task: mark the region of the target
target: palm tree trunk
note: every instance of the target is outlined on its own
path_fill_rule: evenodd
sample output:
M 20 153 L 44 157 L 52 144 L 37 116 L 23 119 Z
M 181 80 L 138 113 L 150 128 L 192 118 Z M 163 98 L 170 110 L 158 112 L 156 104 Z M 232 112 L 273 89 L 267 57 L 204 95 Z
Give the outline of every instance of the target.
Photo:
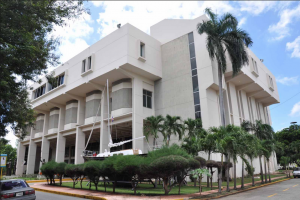
M 244 161 L 242 161 L 242 173 L 241 184 L 241 188 L 244 188 Z
M 262 165 L 261 156 L 259 156 L 260 168 L 261 178 L 261 182 L 263 185 L 264 181 L 263 174 L 263 170 Z
M 234 190 L 236 190 L 237 189 L 236 184 L 236 161 L 234 161 Z
M 265 183 L 269 182 L 267 180 L 267 170 L 266 157 L 264 155 L 264 159 L 265 171 Z
M 210 179 L 211 189 L 211 191 L 213 187 L 212 182 L 213 176 L 212 167 L 210 168 L 211 172 L 211 176 Z
M 227 192 L 230 192 L 229 183 L 229 166 L 228 168 L 230 159 L 230 155 L 228 152 L 227 159 L 227 164 L 226 168 L 227 174 Z
M 219 174 L 219 182 L 218 180 L 219 183 L 218 188 L 219 186 L 218 192 L 221 193 L 222 189 L 221 190 L 222 182 L 222 176 L 223 162 L 223 154 L 221 154 L 221 168 Z
M 268 172 L 269 178 L 269 182 L 271 182 L 270 170 L 269 161 L 268 161 L 267 165 L 268 163 Z
M 225 127 L 225 114 L 224 105 L 223 90 L 222 83 L 223 85 L 222 79 L 223 75 L 221 67 L 221 63 L 218 63 L 218 73 L 219 89 L 219 102 L 220 106 L 221 122 L 223 127 Z
M 254 177 L 254 170 L 252 173 L 252 186 L 255 186 Z M 253 162 L 251 158 L 251 166 L 253 170 Z
M 201 189 L 202 185 L 201 187 L 202 180 L 202 176 L 200 176 L 199 179 L 199 191 L 201 196 L 202 187 Z
M 155 148 L 155 144 L 156 138 L 154 136 L 153 143 L 153 151 Z
M 209 176 L 207 176 L 207 189 L 209 186 Z M 210 150 L 208 153 L 208 160 L 210 160 Z M 207 169 L 209 170 L 208 166 Z

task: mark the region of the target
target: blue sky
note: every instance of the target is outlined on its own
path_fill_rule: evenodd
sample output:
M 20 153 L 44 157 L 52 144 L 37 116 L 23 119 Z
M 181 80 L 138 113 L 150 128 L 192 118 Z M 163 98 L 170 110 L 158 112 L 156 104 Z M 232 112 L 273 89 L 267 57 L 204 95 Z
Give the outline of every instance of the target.
M 251 2 L 247 1 L 229 2 L 222 1 L 218 2 L 200 1 L 186 2 L 131 2 L 127 1 L 121 2 L 106 2 L 97 1 L 93 2 L 85 2 L 85 6 L 90 9 L 92 15 L 84 15 L 76 20 L 68 21 L 68 26 L 62 28 L 58 26 L 52 34 L 61 38 L 61 45 L 57 48 L 61 55 L 61 61 L 65 62 L 80 52 L 115 30 L 118 23 L 124 24 L 129 23 L 147 33 L 150 34 L 150 27 L 160 21 L 167 18 L 171 19 L 193 19 L 201 15 L 206 7 L 210 7 L 219 14 L 229 12 L 235 15 L 238 19 L 240 23 L 240 27 L 246 30 L 252 38 L 254 43 L 251 49 L 258 57 L 264 59 L 264 63 L 276 77 L 280 98 L 282 103 L 270 106 L 272 120 L 274 129 L 277 131 L 288 126 L 291 121 L 297 121 L 300 125 L 300 28 L 300 2 L 274 2 L 259 1 Z M 299 94 L 286 102 L 287 100 L 298 93 Z M 7 137 L 12 140 L 12 133 Z

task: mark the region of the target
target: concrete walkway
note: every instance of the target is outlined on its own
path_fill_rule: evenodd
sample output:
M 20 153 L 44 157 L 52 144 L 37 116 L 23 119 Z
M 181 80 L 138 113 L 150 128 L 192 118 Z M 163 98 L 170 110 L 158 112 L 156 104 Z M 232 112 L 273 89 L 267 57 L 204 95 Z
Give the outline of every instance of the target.
M 178 195 L 156 196 L 137 196 L 126 194 L 117 194 L 88 190 L 75 189 L 64 187 L 54 186 L 48 185 L 45 183 L 34 183 L 30 184 L 30 186 L 35 189 L 39 191 L 50 192 L 58 194 L 68 195 L 73 196 L 85 198 L 90 198 L 96 197 L 95 199 L 101 198 L 109 200 L 140 199 L 155 199 L 159 200 L 176 199 L 188 199 L 192 197 L 199 197 L 200 193 L 196 193 L 183 195 Z M 204 192 L 201 193 L 201 195 L 206 195 L 218 192 L 217 188 L 216 190 L 212 190 Z M 272 178 L 272 181 L 277 179 L 281 179 L 287 176 L 282 176 L 278 177 Z M 253 183 L 248 183 L 244 185 L 246 186 L 250 185 Z M 257 181 L 254 183 L 259 183 L 262 181 Z M 223 190 L 227 190 L 225 186 Z M 240 186 L 241 185 L 236 186 L 239 188 Z M 229 188 L 233 189 L 233 186 Z

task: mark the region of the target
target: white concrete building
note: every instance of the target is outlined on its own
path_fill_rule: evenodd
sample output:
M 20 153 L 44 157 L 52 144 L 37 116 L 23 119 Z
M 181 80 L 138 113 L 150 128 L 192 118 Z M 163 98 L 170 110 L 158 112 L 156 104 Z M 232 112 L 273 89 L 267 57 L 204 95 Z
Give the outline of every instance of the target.
M 95 128 L 87 149 L 103 153 L 108 147 L 109 138 L 107 125 L 109 121 L 107 95 L 103 90 L 107 79 L 109 80 L 110 114 L 114 119 L 112 123 L 112 137 L 115 142 L 143 136 L 143 120 L 147 117 L 153 115 L 179 115 L 184 121 L 188 118 L 202 118 L 204 128 L 221 125 L 220 119 L 218 97 L 218 85 L 217 64 L 209 58 L 205 43 L 206 36 L 197 34 L 196 25 L 207 18 L 203 15 L 193 20 L 171 19 L 164 20 L 152 26 L 150 36 L 129 24 L 124 25 L 55 69 L 58 85 L 54 89 L 45 77 L 41 84 L 35 83 L 29 93 L 33 108 L 39 113 L 35 127 L 28 130 L 29 134 L 18 146 L 17 174 L 20 175 L 25 172 L 29 174 L 38 173 L 41 160 L 73 163 L 78 164 L 84 162 L 82 154 L 94 122 L 96 120 Z M 250 63 L 236 76 L 232 78 L 232 71 L 229 58 L 227 71 L 224 75 L 224 90 L 226 117 L 226 124 L 240 125 L 243 120 L 255 121 L 259 119 L 266 123 L 271 124 L 270 112 L 268 106 L 280 102 L 275 78 L 263 63 L 252 51 L 248 49 Z M 112 150 L 133 148 L 148 153 L 149 147 L 145 140 L 137 140 Z M 271 161 L 271 171 L 275 170 L 277 164 L 275 154 Z M 256 173 L 260 172 L 258 160 L 254 161 Z M 171 143 L 182 143 L 175 137 L 171 137 Z M 215 160 L 219 160 L 220 156 L 216 154 L 211 157 Z M 240 174 L 241 162 L 238 162 L 238 175 Z M 100 104 L 100 116 L 95 117 Z M 162 137 L 158 141 L 162 145 Z

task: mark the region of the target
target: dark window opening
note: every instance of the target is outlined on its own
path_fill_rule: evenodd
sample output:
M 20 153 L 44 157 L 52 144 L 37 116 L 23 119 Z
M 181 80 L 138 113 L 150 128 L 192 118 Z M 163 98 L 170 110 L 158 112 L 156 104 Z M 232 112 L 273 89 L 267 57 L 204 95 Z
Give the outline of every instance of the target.
M 145 90 L 143 90 L 143 107 L 150 108 L 151 110 L 152 106 L 152 92 Z

